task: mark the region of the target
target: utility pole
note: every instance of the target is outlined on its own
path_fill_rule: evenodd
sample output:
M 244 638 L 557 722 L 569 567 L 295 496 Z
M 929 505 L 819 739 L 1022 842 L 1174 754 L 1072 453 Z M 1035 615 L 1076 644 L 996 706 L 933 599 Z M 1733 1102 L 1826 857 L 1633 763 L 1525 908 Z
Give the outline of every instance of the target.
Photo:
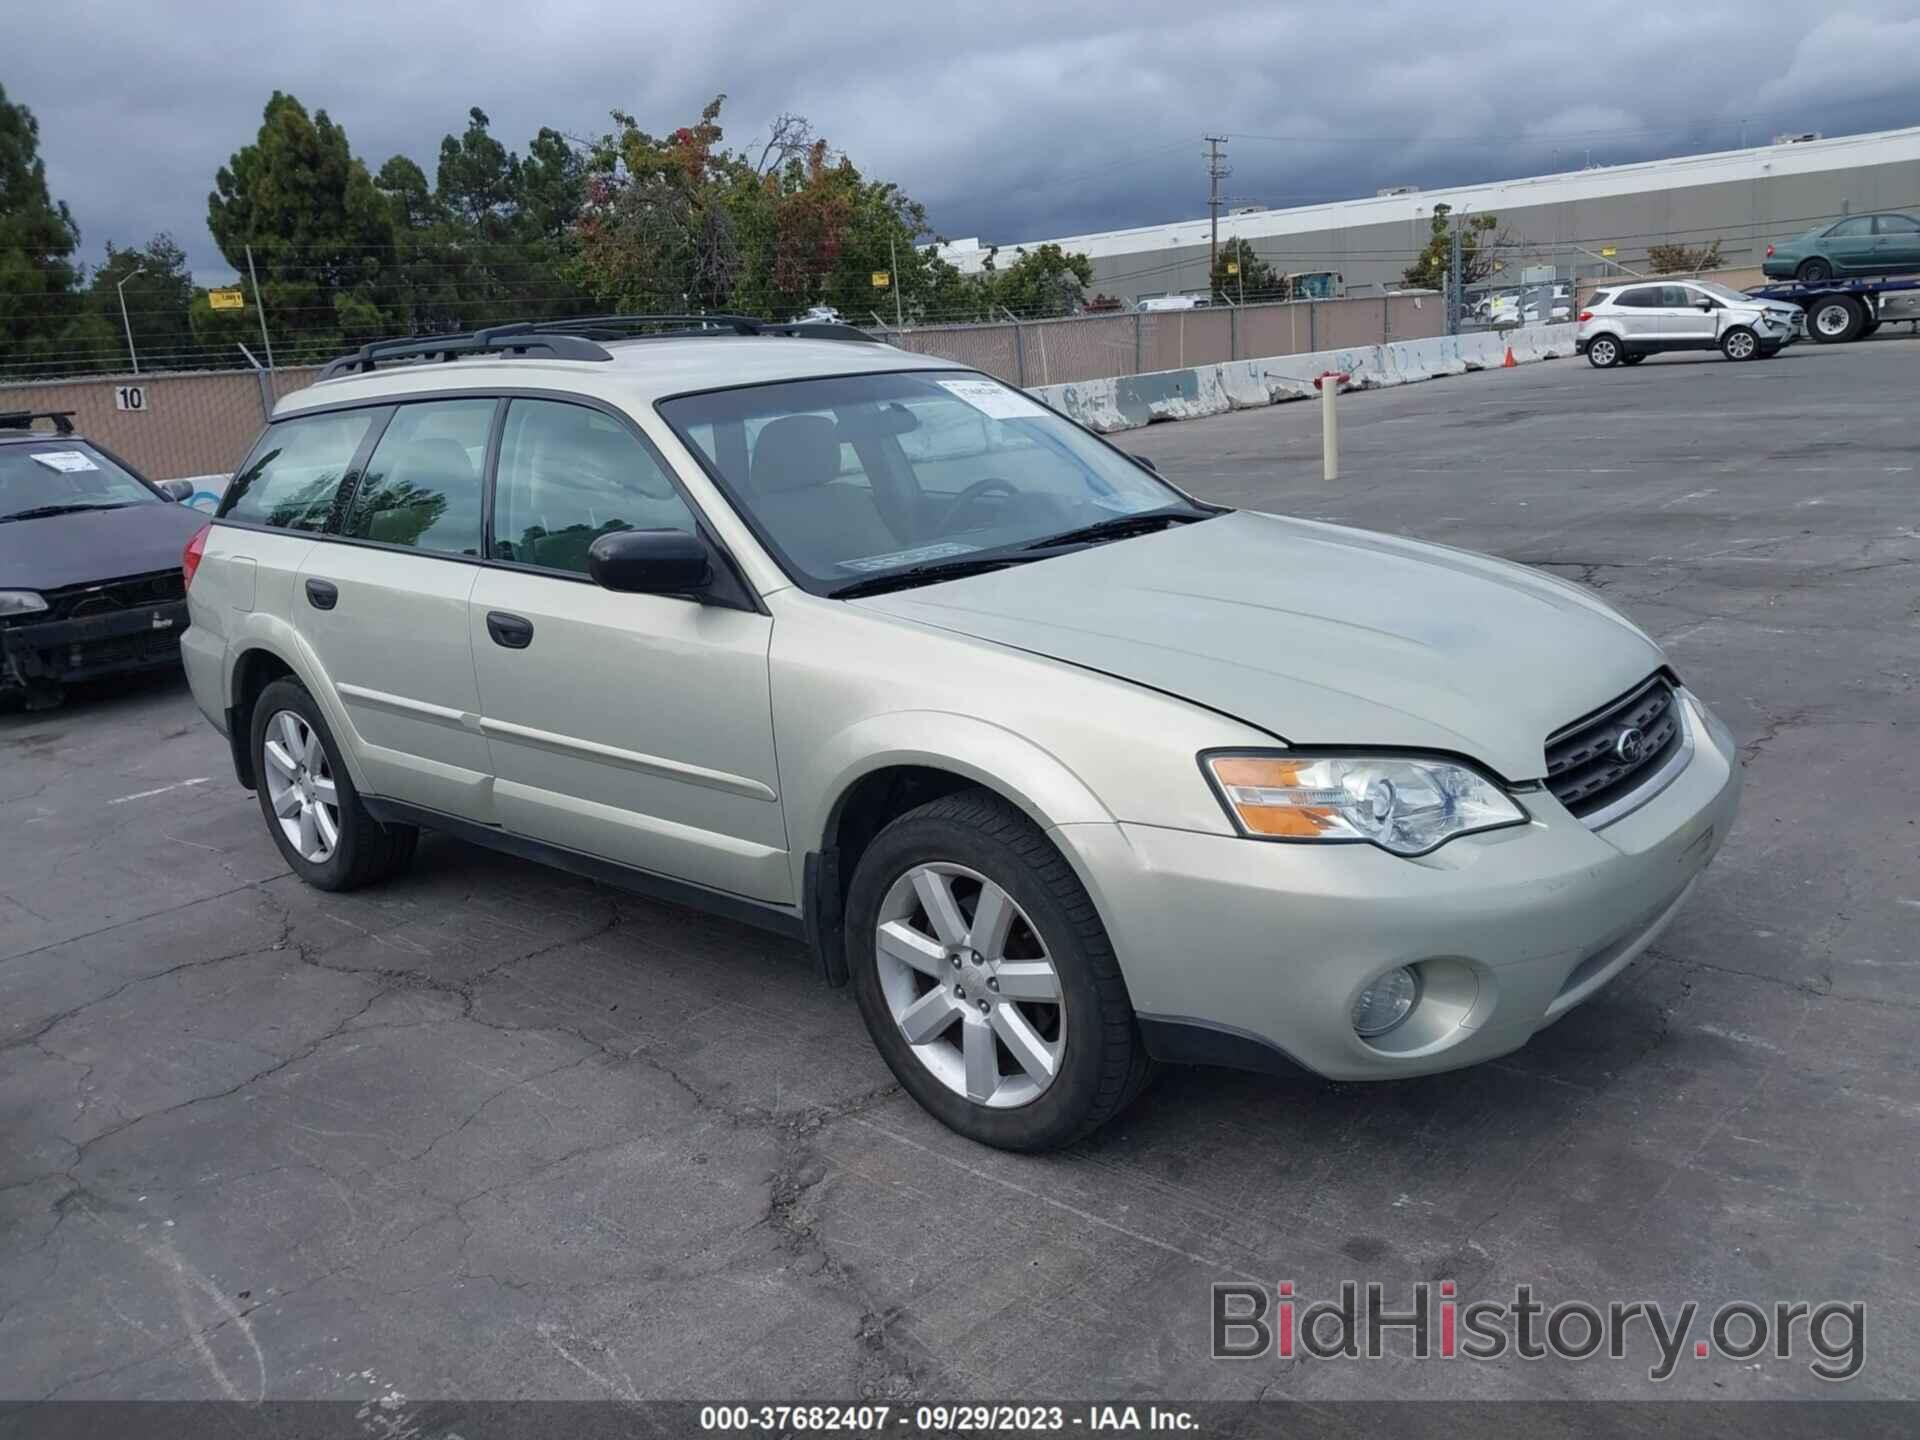
M 1220 181 L 1232 173 L 1230 168 L 1223 164 L 1220 147 L 1228 142 L 1228 136 L 1204 136 L 1209 147 L 1208 158 L 1210 230 L 1209 272 L 1208 285 L 1211 291 L 1212 276 L 1217 265 L 1219 212 L 1222 202 L 1220 194 Z
M 255 268 L 251 244 L 245 246 L 249 274 L 254 290 L 256 308 L 260 324 L 263 344 L 267 357 L 267 367 L 270 372 L 275 368 L 274 359 L 268 332 L 264 306 Z
M 894 293 L 896 313 L 895 331 L 903 329 L 901 286 L 897 265 L 897 250 L 895 238 L 890 235 L 889 239 L 890 261 L 890 283 Z
M 139 372 L 138 361 L 124 295 L 124 287 L 132 279 L 147 273 L 144 267 L 138 267 L 130 272 L 117 283 L 117 291 L 127 343 L 132 373 L 138 376 Z
M 1450 273 L 1448 299 L 1449 334 L 1458 334 L 1463 305 L 1462 286 L 1462 246 L 1459 216 L 1450 215 Z

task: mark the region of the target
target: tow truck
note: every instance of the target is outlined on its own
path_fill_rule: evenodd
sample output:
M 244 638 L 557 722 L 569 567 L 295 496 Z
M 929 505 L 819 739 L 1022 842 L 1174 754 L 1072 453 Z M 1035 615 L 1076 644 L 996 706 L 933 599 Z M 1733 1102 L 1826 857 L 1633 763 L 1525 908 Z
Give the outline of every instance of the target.
M 1920 299 L 1920 275 L 1886 278 L 1832 278 L 1809 282 L 1794 281 L 1749 288 L 1745 293 L 1754 298 L 1783 301 L 1799 305 L 1805 314 L 1807 331 L 1818 343 L 1845 343 L 1871 335 L 1884 323 L 1907 323 L 1920 334 L 1920 308 L 1909 315 L 1890 316 L 1883 313 L 1888 296 L 1913 294 Z

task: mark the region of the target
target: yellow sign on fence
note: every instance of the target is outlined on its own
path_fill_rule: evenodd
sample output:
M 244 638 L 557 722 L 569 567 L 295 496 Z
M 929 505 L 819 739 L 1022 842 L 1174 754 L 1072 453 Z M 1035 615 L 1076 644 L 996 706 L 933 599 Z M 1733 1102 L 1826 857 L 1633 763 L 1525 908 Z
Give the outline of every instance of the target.
M 1616 247 L 1609 245 L 1601 246 L 1600 252 L 1601 258 L 1613 258 L 1617 252 Z
M 210 307 L 216 310 L 237 310 L 245 308 L 244 293 L 238 289 L 227 289 L 225 290 L 209 290 L 208 295 Z
M 891 283 L 890 271 L 874 271 L 871 276 L 871 284 L 873 288 L 880 289 L 888 288 Z

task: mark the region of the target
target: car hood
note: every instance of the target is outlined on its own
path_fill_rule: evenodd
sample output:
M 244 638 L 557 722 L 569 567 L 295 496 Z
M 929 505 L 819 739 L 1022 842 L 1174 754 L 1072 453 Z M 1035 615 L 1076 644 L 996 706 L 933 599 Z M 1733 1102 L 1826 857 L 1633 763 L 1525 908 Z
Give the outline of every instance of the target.
M 849 602 L 907 620 L 985 639 L 1132 681 L 1220 711 L 1300 746 L 1333 745 L 1430 749 L 1461 753 L 1513 781 L 1543 776 L 1545 737 L 1622 693 L 1663 664 L 1662 654 L 1649 638 L 1589 592 L 1519 565 L 1401 538 L 1257 513 L 1237 513 L 1022 566 Z
M 35 519 L 0 522 L 0 585 L 10 589 L 49 590 L 175 568 L 180 565 L 182 548 L 208 516 L 180 505 L 159 502 Z

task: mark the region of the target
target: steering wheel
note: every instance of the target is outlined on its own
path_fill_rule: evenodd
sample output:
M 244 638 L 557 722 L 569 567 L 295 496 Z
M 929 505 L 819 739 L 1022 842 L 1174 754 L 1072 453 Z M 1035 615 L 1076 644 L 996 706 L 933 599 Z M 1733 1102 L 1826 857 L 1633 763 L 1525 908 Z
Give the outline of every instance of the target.
M 951 500 L 938 533 L 948 533 L 956 528 L 956 518 L 963 514 L 966 508 L 985 496 L 996 491 L 1017 498 L 1021 492 L 1008 481 L 998 477 L 986 477 L 968 486 Z

